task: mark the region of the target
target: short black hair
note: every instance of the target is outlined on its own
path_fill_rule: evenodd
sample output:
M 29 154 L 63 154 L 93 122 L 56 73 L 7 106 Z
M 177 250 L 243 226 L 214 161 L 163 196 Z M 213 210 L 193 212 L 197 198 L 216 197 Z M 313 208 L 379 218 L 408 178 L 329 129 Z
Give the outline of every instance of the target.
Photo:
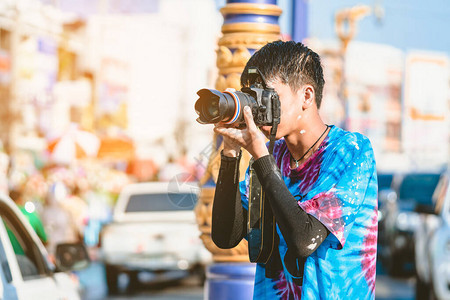
M 300 42 L 288 41 L 276 41 L 267 44 L 257 51 L 254 54 L 247 63 L 241 76 L 241 86 L 247 86 L 250 84 L 247 72 L 249 67 L 257 67 L 268 82 L 279 79 L 281 83 L 289 85 L 293 92 L 298 91 L 303 85 L 308 84 L 313 85 L 315 92 L 315 100 L 318 108 L 320 108 L 322 99 L 323 87 L 325 83 L 323 76 L 323 71 L 319 55 Z

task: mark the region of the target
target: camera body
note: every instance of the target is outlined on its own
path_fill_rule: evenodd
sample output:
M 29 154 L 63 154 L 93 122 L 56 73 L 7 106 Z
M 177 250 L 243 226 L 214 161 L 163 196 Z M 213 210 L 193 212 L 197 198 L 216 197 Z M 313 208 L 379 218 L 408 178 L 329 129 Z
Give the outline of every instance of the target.
M 195 109 L 199 117 L 197 121 L 202 124 L 211 124 L 220 122 L 238 128 L 245 128 L 246 124 L 244 119 L 243 110 L 245 106 L 249 106 L 252 112 L 254 121 L 257 126 L 273 126 L 275 122 L 279 122 L 280 112 L 279 96 L 274 89 L 267 87 L 264 78 L 257 68 L 249 68 L 249 78 L 252 83 L 251 87 L 245 87 L 238 91 L 226 91 L 222 93 L 216 90 L 210 89 L 202 89 L 197 92 L 200 98 L 195 102 Z

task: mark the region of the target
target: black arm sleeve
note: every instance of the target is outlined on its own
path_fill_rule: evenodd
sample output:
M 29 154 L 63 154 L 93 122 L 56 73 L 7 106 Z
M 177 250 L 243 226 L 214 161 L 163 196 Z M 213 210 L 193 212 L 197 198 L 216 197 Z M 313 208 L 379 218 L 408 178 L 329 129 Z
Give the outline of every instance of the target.
M 221 163 L 215 193 L 212 214 L 212 222 L 211 235 L 213 242 L 220 248 L 226 249 L 236 247 L 246 234 L 247 212 L 243 207 L 241 203 L 241 198 L 239 188 L 239 167 L 240 155 L 236 158 L 228 157 L 221 154 Z
M 299 207 L 297 201 L 289 191 L 281 177 L 281 173 L 272 155 L 268 155 L 258 159 L 254 162 L 253 166 L 270 203 L 277 223 L 286 242 L 289 249 L 295 257 L 307 257 L 314 252 L 325 239 L 329 233 L 328 229 L 319 221 Z

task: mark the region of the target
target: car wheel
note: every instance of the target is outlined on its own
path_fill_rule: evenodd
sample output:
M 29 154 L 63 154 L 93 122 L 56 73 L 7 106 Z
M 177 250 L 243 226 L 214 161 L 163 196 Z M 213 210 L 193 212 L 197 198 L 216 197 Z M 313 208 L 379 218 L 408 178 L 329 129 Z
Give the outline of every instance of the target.
M 126 289 L 126 293 L 130 295 L 135 294 L 137 290 L 139 287 L 138 271 L 130 271 L 128 274 L 129 281 Z
M 203 286 L 205 282 L 206 278 L 206 275 L 205 266 L 201 265 L 197 265 L 191 269 L 190 274 L 194 276 L 198 280 L 198 284 L 199 286 Z
M 430 300 L 434 298 L 432 294 L 431 285 L 427 283 L 420 279 L 420 277 L 416 274 L 415 279 L 416 277 L 415 296 L 416 296 L 415 299 L 428 300 Z
M 118 268 L 112 265 L 107 264 L 105 265 L 106 281 L 107 285 L 109 294 L 112 295 L 118 294 L 119 291 L 118 286 L 118 279 L 119 273 Z
M 387 270 L 388 274 L 394 277 L 396 277 L 400 276 L 404 273 L 403 270 L 403 260 L 401 256 L 395 253 L 392 253 L 391 257 L 388 259 L 387 266 Z

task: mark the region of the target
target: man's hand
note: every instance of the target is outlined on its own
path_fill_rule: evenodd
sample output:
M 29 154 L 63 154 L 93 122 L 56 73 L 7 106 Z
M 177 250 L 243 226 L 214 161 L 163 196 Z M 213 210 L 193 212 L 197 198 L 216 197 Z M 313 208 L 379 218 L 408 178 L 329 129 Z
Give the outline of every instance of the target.
M 247 105 L 244 109 L 244 118 L 247 126 L 243 129 L 239 129 L 227 127 L 220 123 L 215 125 L 214 131 L 224 137 L 224 155 L 234 157 L 236 157 L 241 147 L 245 149 L 253 156 L 255 160 L 261 157 L 269 154 L 268 150 L 265 144 L 265 137 L 261 131 L 259 130 L 254 122 L 251 110 Z

